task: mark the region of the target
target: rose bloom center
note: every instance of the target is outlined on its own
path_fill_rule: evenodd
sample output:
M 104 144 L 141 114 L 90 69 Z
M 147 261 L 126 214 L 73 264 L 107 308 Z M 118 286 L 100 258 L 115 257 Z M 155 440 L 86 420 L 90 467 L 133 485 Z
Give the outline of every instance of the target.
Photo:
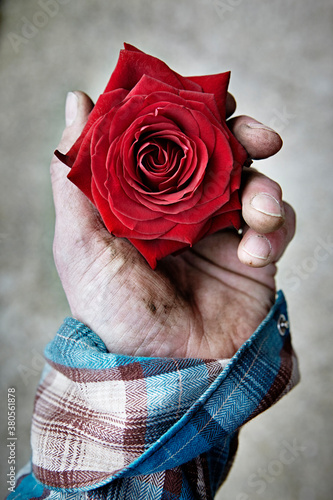
M 186 155 L 186 151 L 172 140 L 164 138 L 148 138 L 140 143 L 137 152 L 137 174 L 139 183 L 149 192 L 158 192 L 167 190 L 172 187 L 176 188 L 181 177 L 181 172 Z

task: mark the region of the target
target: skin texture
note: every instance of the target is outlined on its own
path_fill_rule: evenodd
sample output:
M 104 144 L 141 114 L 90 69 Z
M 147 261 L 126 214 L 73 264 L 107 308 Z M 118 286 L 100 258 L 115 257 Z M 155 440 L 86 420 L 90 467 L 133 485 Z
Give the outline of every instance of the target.
M 244 224 L 242 237 L 232 230 L 222 231 L 203 240 L 192 248 L 177 256 L 164 258 L 153 272 L 143 258 L 127 240 L 111 236 L 105 228 L 96 209 L 82 193 L 67 178 L 69 169 L 54 157 L 50 166 L 56 214 L 54 249 L 55 263 L 73 315 L 98 334 L 111 352 L 137 356 L 194 357 L 203 358 L 227 358 L 233 356 L 238 349 L 252 334 L 267 314 L 274 301 L 276 264 L 293 236 L 295 229 L 295 216 L 291 207 L 282 201 L 282 190 L 276 183 L 251 168 L 244 169 L 242 200 Z M 253 158 L 264 158 L 274 154 L 283 146 L 279 135 L 249 117 L 240 116 L 229 121 L 231 130 Z M 94 103 L 83 92 L 69 93 L 66 105 L 66 127 L 58 147 L 60 151 L 67 152 L 80 134 Z M 235 110 L 235 100 L 229 95 L 227 103 L 228 117 Z

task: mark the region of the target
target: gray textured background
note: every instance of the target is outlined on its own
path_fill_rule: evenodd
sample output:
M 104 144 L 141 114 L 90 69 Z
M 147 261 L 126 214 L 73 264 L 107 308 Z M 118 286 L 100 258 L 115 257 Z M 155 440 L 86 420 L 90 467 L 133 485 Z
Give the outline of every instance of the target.
M 232 70 L 231 89 L 238 101 L 238 112 L 252 115 L 277 129 L 284 138 L 284 147 L 277 157 L 256 165 L 281 183 L 287 200 L 294 205 L 298 214 L 298 233 L 279 267 L 279 283 L 288 298 L 295 347 L 300 359 L 302 383 L 276 406 L 247 425 L 242 432 L 240 447 L 232 473 L 217 498 L 241 500 L 327 500 L 332 498 L 332 349 L 332 302 L 331 298 L 333 255 L 332 202 L 332 39 L 333 3 L 328 0 L 179 0 L 175 1 L 149 0 L 53 0 L 53 13 L 41 15 L 42 7 L 37 0 L 8 0 L 1 3 L 0 88 L 1 96 L 0 119 L 1 163 L 0 232 L 1 254 L 1 394 L 4 404 L 0 405 L 1 433 L 1 489 L 6 492 L 6 475 L 8 471 L 6 441 L 7 387 L 15 387 L 18 401 L 17 466 L 22 466 L 29 458 L 29 429 L 34 393 L 42 365 L 43 346 L 52 338 L 68 309 L 52 260 L 53 210 L 48 167 L 50 158 L 63 128 L 65 95 L 68 90 L 83 89 L 95 99 L 103 89 L 114 66 L 124 40 L 163 59 L 174 69 L 183 74 L 205 74 Z M 287 465 L 284 459 L 290 446 L 294 450 Z M 26 26 L 27 20 L 38 26 L 29 30 Z

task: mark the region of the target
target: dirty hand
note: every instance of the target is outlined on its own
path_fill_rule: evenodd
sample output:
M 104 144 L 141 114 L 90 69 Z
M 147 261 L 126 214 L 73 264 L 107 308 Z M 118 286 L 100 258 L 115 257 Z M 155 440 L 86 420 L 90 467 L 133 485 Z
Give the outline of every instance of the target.
M 273 181 L 251 168 L 244 169 L 244 182 L 242 193 L 243 233 L 239 236 L 235 231 L 227 230 L 211 235 L 177 257 L 170 256 L 162 260 L 154 271 L 127 240 L 113 237 L 106 229 L 96 209 L 79 189 L 67 179 L 68 168 L 54 157 L 51 166 L 51 173 L 56 215 L 54 250 L 55 261 L 73 316 L 98 334 L 110 352 L 136 356 L 227 358 L 233 356 L 240 346 L 248 339 L 268 313 L 275 296 L 275 263 L 281 256 L 295 233 L 295 217 L 292 208 L 282 200 L 281 188 Z M 276 153 L 281 147 L 281 140 L 277 134 L 251 118 L 243 116 L 228 121 L 230 128 L 252 158 L 264 158 Z M 66 128 L 57 149 L 67 152 L 80 134 L 94 105 L 89 97 L 81 92 L 69 93 L 66 108 Z M 233 101 L 229 99 L 229 115 L 233 110 Z

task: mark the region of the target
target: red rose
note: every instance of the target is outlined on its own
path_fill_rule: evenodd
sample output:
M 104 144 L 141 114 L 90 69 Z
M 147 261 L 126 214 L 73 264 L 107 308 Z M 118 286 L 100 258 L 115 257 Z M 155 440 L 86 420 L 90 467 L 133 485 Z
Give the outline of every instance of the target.
M 121 51 L 117 65 L 104 92 L 99 98 L 80 137 L 66 155 L 57 152 L 57 156 L 72 169 L 67 177 L 84 192 L 99 211 L 108 230 L 115 236 L 127 238 L 141 253 L 154 269 L 157 260 L 192 245 L 205 236 L 229 226 L 240 227 L 240 204 L 238 194 L 242 166 L 247 156 L 244 149 L 230 132 L 225 121 L 225 104 L 230 73 L 185 78 L 172 70 L 162 61 L 144 53 L 132 46 L 125 44 L 125 49 Z

